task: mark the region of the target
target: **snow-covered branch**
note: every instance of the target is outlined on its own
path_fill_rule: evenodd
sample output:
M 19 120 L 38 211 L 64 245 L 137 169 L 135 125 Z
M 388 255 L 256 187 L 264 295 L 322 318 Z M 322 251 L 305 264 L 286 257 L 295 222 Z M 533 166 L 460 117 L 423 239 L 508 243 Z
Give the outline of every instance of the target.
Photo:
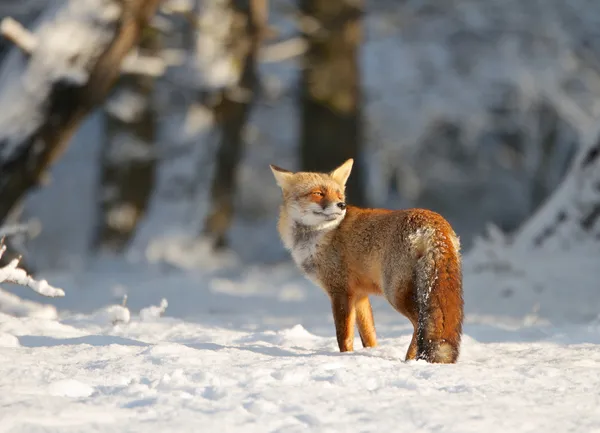
M 163 2 L 161 8 L 161 12 L 169 15 L 173 14 L 177 14 L 182 15 L 193 11 L 194 5 L 191 0 L 167 0 Z
M 7 236 L 12 236 L 20 234 L 27 233 L 32 229 L 28 224 L 14 224 L 16 225 L 11 225 L 0 227 L 0 239 L 1 239 Z
M 30 276 L 22 269 L 18 267 L 19 263 L 19 259 L 14 259 L 7 265 L 0 268 L 0 283 L 10 283 L 28 287 L 43 296 L 52 297 L 61 297 L 65 295 L 64 290 L 50 286 L 46 280 L 37 281 Z M 0 257 L 1 259 L 6 249 L 3 238 L 0 242 Z
M 307 47 L 306 41 L 300 37 L 295 37 L 283 41 L 263 46 L 259 52 L 259 60 L 263 63 L 271 63 L 280 62 L 292 59 L 301 55 L 306 51 Z
M 122 61 L 137 43 L 144 27 L 154 15 L 160 0 L 70 0 L 59 3 L 48 11 L 48 18 L 33 30 L 34 39 L 13 22 L 5 22 L 4 29 L 20 46 L 32 51 L 23 70 L 13 73 L 11 69 L 23 69 L 21 59 L 9 55 L 3 64 L 0 73 L 0 104 L 3 108 L 0 126 L 0 225 L 13 207 L 30 188 L 38 185 L 47 169 L 64 151 L 78 125 L 92 109 L 102 102 L 120 75 Z
M 136 49 L 124 58 L 121 68 L 121 72 L 131 74 L 144 75 L 152 77 L 159 77 L 163 75 L 168 65 L 166 61 L 159 57 L 140 54 Z
M 17 21 L 10 17 L 4 18 L 0 24 L 0 34 L 12 42 L 27 54 L 31 54 L 34 51 L 38 44 L 37 38 Z

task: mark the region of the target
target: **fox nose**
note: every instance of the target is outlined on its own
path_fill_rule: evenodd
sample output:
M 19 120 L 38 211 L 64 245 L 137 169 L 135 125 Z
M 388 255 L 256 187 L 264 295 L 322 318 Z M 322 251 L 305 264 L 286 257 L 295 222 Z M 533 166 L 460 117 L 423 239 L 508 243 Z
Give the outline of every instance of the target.
M 346 203 L 342 202 L 338 202 L 337 205 L 338 208 L 342 210 L 346 209 Z

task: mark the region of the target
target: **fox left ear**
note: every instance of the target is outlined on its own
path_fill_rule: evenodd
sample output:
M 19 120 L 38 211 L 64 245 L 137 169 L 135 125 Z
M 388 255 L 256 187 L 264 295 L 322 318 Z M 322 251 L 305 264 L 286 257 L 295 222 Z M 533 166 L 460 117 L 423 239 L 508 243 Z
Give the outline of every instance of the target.
M 273 173 L 277 183 L 282 189 L 286 188 L 290 180 L 294 173 L 290 171 L 281 168 L 274 165 L 269 165 Z
M 333 179 L 335 181 L 342 186 L 346 186 L 345 185 L 350 175 L 353 164 L 353 159 L 351 158 L 346 161 L 340 166 L 332 171 L 330 175 Z

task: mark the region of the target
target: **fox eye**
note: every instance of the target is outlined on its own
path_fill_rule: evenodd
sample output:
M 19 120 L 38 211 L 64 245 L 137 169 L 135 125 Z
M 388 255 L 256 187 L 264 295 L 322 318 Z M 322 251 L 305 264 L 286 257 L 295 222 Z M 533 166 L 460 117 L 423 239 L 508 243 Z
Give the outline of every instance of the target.
M 324 193 L 320 191 L 313 191 L 312 194 L 313 195 L 320 197 L 324 197 Z

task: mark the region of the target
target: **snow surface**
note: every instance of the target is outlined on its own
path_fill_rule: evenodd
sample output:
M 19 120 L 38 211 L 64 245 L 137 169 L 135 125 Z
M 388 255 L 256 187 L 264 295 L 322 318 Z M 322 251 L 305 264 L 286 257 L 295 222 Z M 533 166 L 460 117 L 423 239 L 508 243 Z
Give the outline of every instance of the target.
M 320 290 L 302 278 L 289 263 L 248 268 L 231 265 L 197 267 L 182 271 L 164 263 L 145 269 L 103 257 L 79 274 L 54 274 L 50 280 L 66 288 L 67 297 L 47 300 L 58 307 L 59 317 L 14 317 L 0 313 L 0 431 L 21 432 L 129 431 L 160 432 L 214 431 L 227 432 L 373 432 L 377 431 L 416 432 L 524 432 L 557 431 L 591 432 L 600 430 L 600 319 L 579 321 L 562 319 L 562 304 L 571 301 L 574 310 L 588 301 L 574 291 L 560 299 L 553 293 L 530 290 L 526 274 L 512 280 L 523 287 L 512 297 L 493 285 L 492 271 L 480 270 L 468 256 L 465 293 L 467 316 L 462 354 L 457 365 L 435 365 L 403 361 L 411 336 L 411 325 L 380 298 L 373 301 L 379 347 L 364 350 L 357 335 L 354 353 L 338 353 L 328 301 Z M 541 264 L 532 261 L 532 267 L 543 273 Z M 481 293 L 483 284 L 489 289 L 487 299 Z
M 468 325 L 460 363 L 453 366 L 429 365 L 423 362 L 402 362 L 410 337 L 408 329 L 380 328 L 380 347 L 339 355 L 332 335 L 315 335 L 299 325 L 276 330 L 254 331 L 169 319 L 149 323 L 135 322 L 111 329 L 84 325 L 73 319 L 68 324 L 19 321 L 2 315 L 1 326 L 17 335 L 18 345 L 10 341 L 0 348 L 2 431 L 147 431 L 296 432 L 405 431 L 506 432 L 572 431 L 591 432 L 600 428 L 598 383 L 600 379 L 599 330 L 548 333 L 504 332 Z

